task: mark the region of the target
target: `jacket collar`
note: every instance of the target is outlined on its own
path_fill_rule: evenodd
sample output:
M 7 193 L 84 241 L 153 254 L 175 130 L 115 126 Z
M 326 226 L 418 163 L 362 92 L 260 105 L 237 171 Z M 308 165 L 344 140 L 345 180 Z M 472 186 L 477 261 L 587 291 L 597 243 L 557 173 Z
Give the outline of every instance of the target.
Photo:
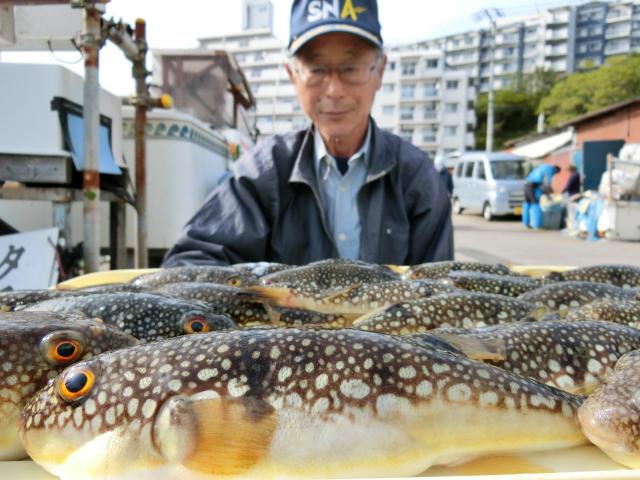
M 373 181 L 384 175 L 396 165 L 397 161 L 391 146 L 384 132 L 378 128 L 374 120 L 370 116 L 371 133 L 370 158 L 367 172 L 366 183 Z M 316 182 L 316 175 L 314 165 L 314 127 L 312 124 L 305 133 L 289 178 L 289 182 L 299 182 L 314 185 Z

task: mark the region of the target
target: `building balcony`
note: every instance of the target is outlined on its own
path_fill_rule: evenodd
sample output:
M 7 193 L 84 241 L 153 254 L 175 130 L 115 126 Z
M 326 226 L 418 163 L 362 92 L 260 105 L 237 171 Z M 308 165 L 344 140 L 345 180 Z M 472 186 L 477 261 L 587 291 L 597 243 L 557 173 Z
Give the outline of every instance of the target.
M 546 18 L 546 23 L 550 25 L 557 25 L 568 24 L 570 20 L 570 12 L 558 12 L 550 15 Z
M 623 28 L 607 29 L 605 36 L 606 39 L 621 38 L 628 37 L 631 33 L 631 29 L 630 25 Z
M 630 49 L 630 45 L 628 41 L 620 44 L 610 45 L 605 46 L 604 53 L 606 55 L 614 55 L 628 53 Z
M 568 29 L 561 29 L 559 30 L 547 30 L 545 35 L 545 39 L 548 41 L 552 41 L 567 40 L 568 38 Z
M 496 35 L 495 42 L 496 46 L 507 45 L 515 45 L 519 43 L 519 34 L 508 33 L 510 34 L 500 34 Z
M 630 8 L 626 8 L 622 10 L 616 9 L 610 10 L 607 15 L 606 20 L 607 23 L 614 23 L 624 21 L 629 21 L 632 17 L 632 12 Z
M 563 56 L 567 55 L 568 50 L 566 44 L 565 45 L 549 46 L 550 45 L 545 46 L 545 56 Z

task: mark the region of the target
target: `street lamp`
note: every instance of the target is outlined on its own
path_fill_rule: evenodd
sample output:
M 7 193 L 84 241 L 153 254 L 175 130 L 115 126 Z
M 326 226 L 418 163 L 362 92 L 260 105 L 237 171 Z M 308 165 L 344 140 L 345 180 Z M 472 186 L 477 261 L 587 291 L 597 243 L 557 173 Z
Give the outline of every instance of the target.
M 474 20 L 478 21 L 485 18 L 489 19 L 491 26 L 490 49 L 489 85 L 488 96 L 487 121 L 486 150 L 488 152 L 493 152 L 494 121 L 494 93 L 493 89 L 494 77 L 494 65 L 496 25 L 496 19 L 505 16 L 502 10 L 494 8 L 490 8 L 488 9 L 484 9 L 473 16 Z

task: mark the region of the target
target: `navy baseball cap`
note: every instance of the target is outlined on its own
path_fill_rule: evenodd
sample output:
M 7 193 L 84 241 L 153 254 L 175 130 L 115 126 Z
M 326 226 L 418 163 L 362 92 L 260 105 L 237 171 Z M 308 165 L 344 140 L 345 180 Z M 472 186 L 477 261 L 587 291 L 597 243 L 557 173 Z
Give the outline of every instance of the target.
M 382 47 L 381 27 L 378 18 L 377 0 L 294 0 L 292 5 L 290 21 L 290 31 L 289 52 L 292 56 L 303 46 L 311 40 L 320 35 L 336 32 L 349 33 L 360 37 L 368 41 L 377 47 Z

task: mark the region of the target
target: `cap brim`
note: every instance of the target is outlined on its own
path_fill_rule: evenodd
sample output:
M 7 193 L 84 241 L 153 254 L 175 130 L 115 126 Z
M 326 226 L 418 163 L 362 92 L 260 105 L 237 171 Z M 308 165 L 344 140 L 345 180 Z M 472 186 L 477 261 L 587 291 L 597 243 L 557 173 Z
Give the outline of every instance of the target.
M 352 34 L 360 37 L 368 41 L 377 47 L 382 48 L 382 41 L 375 35 L 359 27 L 347 24 L 333 24 L 327 24 L 318 26 L 308 30 L 292 41 L 289 47 L 289 52 L 292 56 L 302 47 L 317 36 L 325 34 L 339 32 Z

